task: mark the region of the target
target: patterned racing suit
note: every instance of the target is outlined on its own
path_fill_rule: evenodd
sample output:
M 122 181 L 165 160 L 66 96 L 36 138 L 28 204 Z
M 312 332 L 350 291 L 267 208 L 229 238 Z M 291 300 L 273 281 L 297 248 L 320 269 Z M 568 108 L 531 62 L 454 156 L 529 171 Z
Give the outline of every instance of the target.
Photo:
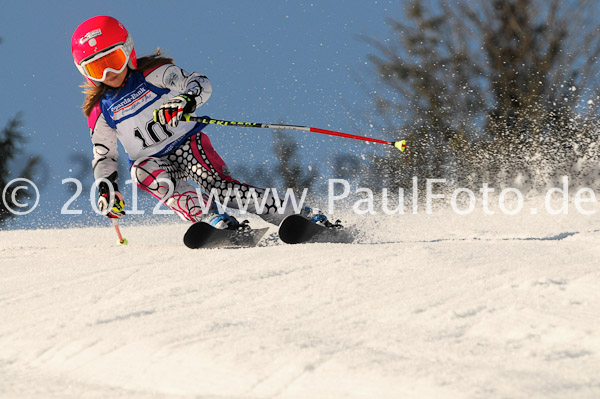
M 212 87 L 207 77 L 196 73 L 188 73 L 174 64 L 165 64 L 150 71 L 130 71 L 122 87 L 115 89 L 109 89 L 94 108 L 88 120 L 93 146 L 94 157 L 92 163 L 95 180 L 104 178 L 116 184 L 118 151 L 117 140 L 121 143 L 130 160 L 132 180 L 143 190 L 148 192 L 174 210 L 185 220 L 199 221 L 215 201 L 225 206 L 258 214 L 268 222 L 279 224 L 284 217 L 297 211 L 298 202 L 295 198 L 290 201 L 282 201 L 274 192 L 242 183 L 232 178 L 225 163 L 212 146 L 208 136 L 201 131 L 206 124 L 181 122 L 175 127 L 163 126 L 154 121 L 153 113 L 167 100 L 181 93 L 188 93 L 195 97 L 197 108 L 205 103 L 212 94 Z M 201 189 L 197 190 L 188 180 L 195 182 Z

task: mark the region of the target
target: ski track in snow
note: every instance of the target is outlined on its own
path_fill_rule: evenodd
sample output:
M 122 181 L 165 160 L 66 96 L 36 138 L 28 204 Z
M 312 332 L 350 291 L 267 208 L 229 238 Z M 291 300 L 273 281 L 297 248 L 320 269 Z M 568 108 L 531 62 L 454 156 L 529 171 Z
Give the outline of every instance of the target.
M 131 245 L 119 248 L 112 228 L 0 231 L 0 398 L 336 398 L 600 398 L 600 245 L 600 217 L 583 215 L 461 216 L 442 210 L 433 215 L 343 215 L 363 233 L 356 244 L 311 244 L 287 246 L 269 237 L 263 246 L 250 249 L 188 250 L 180 243 L 186 225 L 128 226 L 125 219 L 121 228 Z

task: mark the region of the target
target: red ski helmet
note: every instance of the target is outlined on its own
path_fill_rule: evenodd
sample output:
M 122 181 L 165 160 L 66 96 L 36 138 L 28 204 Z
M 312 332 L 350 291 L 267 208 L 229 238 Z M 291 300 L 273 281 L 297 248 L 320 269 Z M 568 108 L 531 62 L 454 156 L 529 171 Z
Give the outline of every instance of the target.
M 128 66 L 134 70 L 137 66 L 137 59 L 134 48 L 133 41 L 125 27 L 115 18 L 108 16 L 97 16 L 89 19 L 80 24 L 72 35 L 71 48 L 74 61 L 78 69 L 92 84 L 97 85 L 105 79 L 106 73 L 110 71 L 120 73 Z

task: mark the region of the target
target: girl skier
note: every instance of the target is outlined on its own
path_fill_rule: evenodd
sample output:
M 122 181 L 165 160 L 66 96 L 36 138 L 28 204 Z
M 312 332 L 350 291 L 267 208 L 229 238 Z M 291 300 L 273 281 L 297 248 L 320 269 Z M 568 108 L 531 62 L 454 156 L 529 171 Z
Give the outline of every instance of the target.
M 93 173 L 99 189 L 98 209 L 110 218 L 121 218 L 124 214 L 123 195 L 119 192 L 117 182 L 117 139 L 121 142 L 129 158 L 132 180 L 143 190 L 148 192 L 171 208 L 182 218 L 193 222 L 203 221 L 222 229 L 238 229 L 247 227 L 228 214 L 211 199 L 235 208 L 241 207 L 260 216 L 268 222 L 278 224 L 288 215 L 295 213 L 292 200 L 283 208 L 280 199 L 274 196 L 271 190 L 260 189 L 238 181 L 232 178 L 225 163 L 213 148 L 207 135 L 202 132 L 205 124 L 180 122 L 185 114 L 191 113 L 210 98 L 213 89 L 207 77 L 198 73 L 188 73 L 174 64 L 172 59 L 162 56 L 159 50 L 153 55 L 137 59 L 132 39 L 125 27 L 116 19 L 108 16 L 96 16 L 85 21 L 74 32 L 71 43 L 72 54 L 77 68 L 87 80 L 83 110 L 88 119 L 93 147 Z M 304 207 L 301 213 L 319 224 L 331 225 L 322 213 Z M 200 195 L 189 179 L 201 186 Z

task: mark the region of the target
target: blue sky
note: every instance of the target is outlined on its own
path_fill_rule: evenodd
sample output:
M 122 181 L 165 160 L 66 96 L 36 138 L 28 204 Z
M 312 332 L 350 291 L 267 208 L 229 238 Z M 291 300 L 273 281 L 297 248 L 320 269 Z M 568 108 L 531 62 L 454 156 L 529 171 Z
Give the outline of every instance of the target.
M 375 50 L 359 37 L 366 36 L 383 40 L 390 36 L 389 18 L 400 19 L 402 2 L 383 0 L 316 1 L 182 1 L 168 4 L 162 1 L 143 1 L 54 2 L 26 1 L 4 4 L 0 18 L 0 70 L 2 94 L 0 98 L 0 127 L 20 111 L 24 120 L 23 131 L 29 140 L 27 153 L 41 155 L 45 161 L 44 174 L 36 184 L 42 185 L 40 206 L 13 226 L 63 226 L 68 218 L 56 216 L 70 196 L 61 181 L 82 172 L 69 159 L 75 153 L 89 157 L 91 152 L 87 125 L 80 108 L 83 97 L 79 86 L 84 80 L 74 66 L 70 52 L 70 40 L 73 30 L 84 20 L 95 15 L 111 15 L 122 21 L 132 35 L 138 56 L 143 56 L 160 47 L 184 69 L 204 73 L 211 79 L 214 91 L 211 100 L 196 113 L 222 119 L 258 122 L 281 122 L 318 127 L 388 139 L 384 133 L 370 127 L 377 119 L 371 95 L 377 89 L 373 67 L 368 64 L 367 56 Z M 275 162 L 270 150 L 273 136 L 270 131 L 227 127 L 208 127 L 205 131 L 211 138 L 215 147 L 234 172 L 236 165 Z M 328 154 L 344 152 L 367 155 L 381 149 L 361 142 L 306 133 L 294 133 L 302 147 L 303 162 L 307 165 L 316 165 L 327 176 L 326 159 Z M 84 186 L 84 192 L 72 208 L 89 213 L 89 186 Z

